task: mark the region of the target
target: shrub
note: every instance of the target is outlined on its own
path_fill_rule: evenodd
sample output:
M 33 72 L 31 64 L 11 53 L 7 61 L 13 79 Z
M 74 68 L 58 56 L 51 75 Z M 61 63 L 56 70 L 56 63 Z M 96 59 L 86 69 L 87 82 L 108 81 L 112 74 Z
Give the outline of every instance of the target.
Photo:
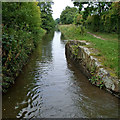
M 76 16 L 74 18 L 74 24 L 77 25 L 83 25 L 83 18 L 81 14 L 76 14 Z
M 86 25 L 87 25 L 89 29 L 92 29 L 90 30 L 97 32 L 95 31 L 99 31 L 100 19 L 99 15 L 91 15 L 93 16 L 88 16 L 87 20 L 86 21 Z
M 87 28 L 95 32 L 98 31 L 106 32 L 111 33 L 109 32 L 114 32 L 118 33 L 119 31 L 118 25 L 119 23 L 120 11 L 119 13 L 120 9 L 120 5 L 119 2 L 114 2 L 116 3 L 112 3 L 111 9 L 110 9 L 107 11 L 105 11 L 100 15 L 97 14 L 97 15 L 88 16 L 87 21 L 86 19 L 86 24 Z
M 16 2 L 10 3 L 3 3 L 2 17 L 3 21 L 2 20 L 3 24 L 2 32 L 3 30 L 2 39 L 2 63 L 3 81 L 2 85 L 3 89 L 3 92 L 5 92 L 7 87 L 12 83 L 14 83 L 14 79 L 17 77 L 23 66 L 26 62 L 27 61 L 30 54 L 34 49 L 37 45 L 43 35 L 45 31 L 44 30 L 40 28 L 41 22 L 40 13 L 41 15 L 40 9 L 37 5 L 37 3 L 36 2 L 26 3 L 28 2 L 20 3 L 14 3 Z

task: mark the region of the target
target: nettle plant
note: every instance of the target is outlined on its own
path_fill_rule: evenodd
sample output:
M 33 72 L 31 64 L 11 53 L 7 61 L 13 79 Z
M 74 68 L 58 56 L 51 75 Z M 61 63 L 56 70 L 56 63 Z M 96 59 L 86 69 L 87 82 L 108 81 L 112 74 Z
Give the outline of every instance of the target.
M 104 83 L 100 76 L 93 75 L 89 80 L 91 83 L 99 87 L 100 87 L 100 89 L 104 87 Z

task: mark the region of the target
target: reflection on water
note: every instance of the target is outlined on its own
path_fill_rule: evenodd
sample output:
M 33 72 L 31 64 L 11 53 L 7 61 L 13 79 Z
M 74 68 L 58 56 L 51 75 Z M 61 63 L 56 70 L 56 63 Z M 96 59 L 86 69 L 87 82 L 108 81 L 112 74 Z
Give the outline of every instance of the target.
M 34 52 L 30 59 L 28 64 L 24 68 L 22 72 L 17 79 L 15 85 L 9 90 L 7 94 L 3 96 L 3 118 L 72 118 L 97 118 L 95 117 L 104 118 L 118 118 L 118 99 L 106 92 L 96 87 L 91 85 L 86 77 L 72 64 L 70 60 L 66 60 L 65 53 L 65 45 L 63 41 L 61 41 L 61 32 L 56 32 L 53 34 L 49 34 L 44 37 L 41 44 L 39 44 L 37 48 Z

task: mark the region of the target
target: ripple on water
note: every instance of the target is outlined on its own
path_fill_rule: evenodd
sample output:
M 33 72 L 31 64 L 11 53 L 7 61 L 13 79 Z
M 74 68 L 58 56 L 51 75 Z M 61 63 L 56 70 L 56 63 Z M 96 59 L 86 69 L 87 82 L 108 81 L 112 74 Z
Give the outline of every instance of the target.
M 30 61 L 25 67 L 19 77 L 17 78 L 16 83 L 11 89 L 11 92 L 9 92 L 9 95 L 4 96 L 3 101 L 3 116 L 9 118 L 38 118 L 99 118 L 111 118 L 118 117 L 118 99 L 106 92 L 90 84 L 88 79 L 79 71 L 75 65 L 73 65 L 71 61 L 65 58 L 65 47 L 64 43 L 60 40 L 61 32 L 55 32 L 51 39 L 49 35 L 43 39 L 42 45 L 38 46 L 35 51 L 31 57 Z

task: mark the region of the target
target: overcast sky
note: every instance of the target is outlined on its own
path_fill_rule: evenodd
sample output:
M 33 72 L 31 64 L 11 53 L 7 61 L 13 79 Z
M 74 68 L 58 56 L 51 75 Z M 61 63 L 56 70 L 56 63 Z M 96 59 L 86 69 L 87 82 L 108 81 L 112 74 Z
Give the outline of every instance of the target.
M 54 4 L 55 5 L 52 5 L 53 14 L 53 18 L 56 19 L 56 18 L 60 18 L 61 13 L 63 10 L 63 8 L 64 10 L 66 6 L 74 7 L 73 2 L 70 0 L 53 0 Z

